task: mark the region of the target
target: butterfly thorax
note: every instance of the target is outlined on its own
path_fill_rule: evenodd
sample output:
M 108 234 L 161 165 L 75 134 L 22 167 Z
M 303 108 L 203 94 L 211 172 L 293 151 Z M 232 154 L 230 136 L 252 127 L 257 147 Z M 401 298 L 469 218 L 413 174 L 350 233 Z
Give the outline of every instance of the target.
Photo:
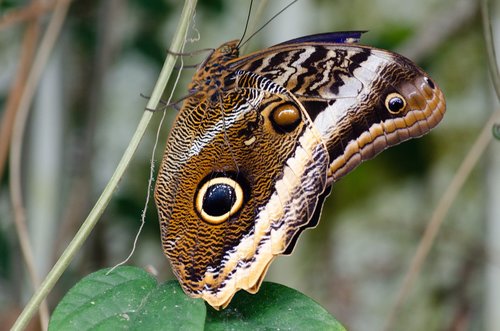
M 228 68 L 227 63 L 239 56 L 239 50 L 237 46 L 239 40 L 233 40 L 222 45 L 213 51 L 213 53 L 201 64 L 188 88 L 192 92 L 199 98 L 210 98 L 208 99 L 216 98 L 222 86 L 224 86 L 225 78 L 232 73 Z

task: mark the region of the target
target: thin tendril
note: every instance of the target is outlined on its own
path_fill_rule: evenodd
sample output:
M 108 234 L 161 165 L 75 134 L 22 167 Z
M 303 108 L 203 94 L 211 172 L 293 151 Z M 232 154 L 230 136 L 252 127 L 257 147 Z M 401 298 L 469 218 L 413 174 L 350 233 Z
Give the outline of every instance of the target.
M 109 270 L 106 274 L 110 273 L 118 267 L 128 262 L 133 255 L 136 249 L 139 237 L 145 224 L 145 220 L 148 207 L 151 195 L 154 180 L 155 158 L 156 151 L 159 139 L 159 137 L 162 125 L 166 116 L 167 111 L 164 111 L 158 126 L 150 160 L 150 172 L 148 182 L 147 193 L 143 210 L 141 216 L 141 223 L 139 228 L 136 234 L 134 239 L 132 248 L 129 254 L 125 259 L 114 266 Z M 182 72 L 182 68 L 184 64 L 183 58 L 181 55 L 180 60 L 181 64 L 172 89 L 166 104 L 170 104 L 172 98 L 176 87 L 179 81 Z M 180 50 L 182 51 L 184 50 L 185 42 Z

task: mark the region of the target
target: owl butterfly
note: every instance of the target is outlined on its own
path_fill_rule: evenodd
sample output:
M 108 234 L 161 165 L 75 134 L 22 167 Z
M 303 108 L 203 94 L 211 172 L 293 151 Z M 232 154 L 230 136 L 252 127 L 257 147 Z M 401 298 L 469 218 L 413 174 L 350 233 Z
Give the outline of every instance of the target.
M 237 40 L 223 44 L 199 67 L 189 86 L 190 95 L 184 102 L 170 133 L 156 183 L 155 198 L 159 215 L 163 248 L 184 291 L 192 297 L 201 297 L 216 309 L 226 307 L 237 290 L 243 289 L 251 293 L 257 292 L 271 262 L 278 255 L 290 253 L 301 231 L 317 225 L 324 200 L 329 194 L 332 184 L 365 160 L 372 158 L 385 149 L 408 139 L 424 135 L 440 121 L 445 111 L 445 101 L 441 91 L 425 72 L 403 56 L 388 51 L 357 45 L 361 32 L 341 32 L 308 36 L 288 41 L 242 57 L 238 53 Z

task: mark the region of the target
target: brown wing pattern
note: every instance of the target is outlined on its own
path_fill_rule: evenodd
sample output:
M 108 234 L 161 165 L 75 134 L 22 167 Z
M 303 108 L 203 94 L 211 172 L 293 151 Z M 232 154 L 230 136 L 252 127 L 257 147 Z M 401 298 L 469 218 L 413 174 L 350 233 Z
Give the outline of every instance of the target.
M 331 184 L 363 161 L 374 156 L 389 146 L 426 133 L 439 122 L 445 112 L 445 102 L 440 90 L 421 69 L 400 55 L 359 45 L 325 43 L 327 35 L 317 35 L 314 42 L 304 42 L 307 38 L 279 45 L 238 59 L 235 41 L 221 45 L 196 73 L 189 88 L 194 94 L 186 100 L 172 128 L 157 179 L 155 198 L 159 214 L 163 248 L 185 292 L 194 297 L 201 297 L 216 309 L 227 306 L 235 292 L 241 289 L 256 293 L 272 260 L 277 255 L 290 252 L 302 230 L 318 223 L 322 202 L 329 193 Z
M 211 95 L 199 95 L 187 100 L 171 131 L 157 181 L 155 195 L 160 219 L 163 247 L 172 264 L 175 273 L 186 292 L 195 297 L 202 297 L 214 307 L 224 307 L 239 288 L 254 292 L 258 290 L 266 270 L 275 256 L 283 253 L 293 236 L 312 216 L 321 193 L 325 190 L 329 160 L 325 145 L 304 110 L 295 98 L 275 83 L 242 73 L 232 75 L 224 90 Z M 221 215 L 199 196 L 225 190 L 235 191 L 234 205 L 240 205 L 234 213 L 230 207 Z M 241 200 L 236 193 L 241 187 Z
M 327 145 L 331 162 L 331 167 L 329 172 L 330 182 L 339 179 L 363 161 L 372 158 L 386 148 L 411 138 L 425 134 L 441 120 L 445 111 L 445 100 L 441 91 L 425 72 L 403 56 L 386 51 L 358 45 L 314 43 L 281 45 L 232 61 L 231 67 L 251 72 L 276 82 L 295 95 L 302 104 Z M 387 107 L 392 98 L 396 106 L 400 99 L 403 104 L 401 108 L 392 110 Z

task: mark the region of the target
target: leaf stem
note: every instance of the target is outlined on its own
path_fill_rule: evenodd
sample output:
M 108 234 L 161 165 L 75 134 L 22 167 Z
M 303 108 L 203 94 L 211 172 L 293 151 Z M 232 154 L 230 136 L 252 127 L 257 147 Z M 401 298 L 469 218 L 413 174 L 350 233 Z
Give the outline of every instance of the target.
M 112 195 L 129 164 L 143 136 L 153 114 L 151 111 L 145 111 L 132 138 L 113 175 L 93 208 L 77 233 L 40 286 L 39 288 L 29 301 L 13 326 L 11 330 L 15 331 L 25 329 L 38 307 L 55 285 L 62 274 L 66 269 L 97 223 L 105 208 L 111 199 Z M 181 15 L 180 21 L 165 62 L 146 107 L 146 109 L 156 109 L 174 66 L 177 56 L 173 54 L 179 52 L 184 42 L 190 20 L 194 12 L 197 0 L 186 0 Z

